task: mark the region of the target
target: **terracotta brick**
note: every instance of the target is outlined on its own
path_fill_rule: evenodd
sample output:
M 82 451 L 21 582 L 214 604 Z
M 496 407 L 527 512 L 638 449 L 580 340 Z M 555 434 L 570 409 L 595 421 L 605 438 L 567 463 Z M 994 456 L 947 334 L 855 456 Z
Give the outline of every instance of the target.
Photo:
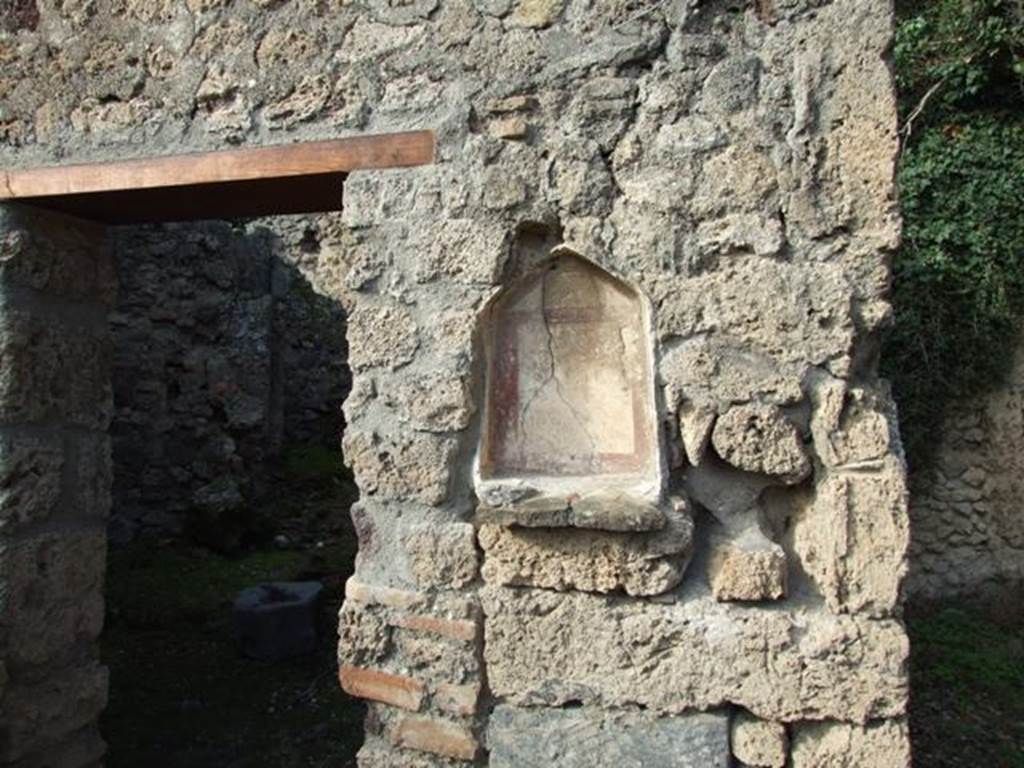
M 425 688 L 423 684 L 411 678 L 375 670 L 343 665 L 339 671 L 339 679 L 343 690 L 355 697 L 373 700 L 411 711 L 418 711 L 422 703 Z
M 350 578 L 346 583 L 345 593 L 347 599 L 367 604 L 372 604 L 401 609 L 412 609 L 420 607 L 426 603 L 428 597 L 421 593 L 397 589 L 389 587 L 366 584 L 358 581 L 354 578 Z
M 432 753 L 456 759 L 469 761 L 474 759 L 479 749 L 479 745 L 473 733 L 466 727 L 447 721 L 424 717 L 407 717 L 402 719 L 392 734 L 392 740 L 395 745 Z
M 395 626 L 405 629 L 430 633 L 468 642 L 474 641 L 478 635 L 478 622 L 473 620 L 452 620 L 420 615 L 396 617 L 390 622 Z
M 460 716 L 471 716 L 477 712 L 481 690 L 479 683 L 463 685 L 447 684 L 439 684 L 434 693 L 433 701 L 436 706 L 442 710 Z

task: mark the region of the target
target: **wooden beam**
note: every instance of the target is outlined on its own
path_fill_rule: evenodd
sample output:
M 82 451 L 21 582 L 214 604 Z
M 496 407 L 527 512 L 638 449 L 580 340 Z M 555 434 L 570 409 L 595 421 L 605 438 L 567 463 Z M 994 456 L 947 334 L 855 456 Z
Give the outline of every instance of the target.
M 258 148 L 251 148 L 124 161 L 0 171 L 0 200 L 19 200 L 36 203 L 35 198 L 185 187 L 347 172 L 358 169 L 407 167 L 433 163 L 435 144 L 432 130 L 376 135 Z

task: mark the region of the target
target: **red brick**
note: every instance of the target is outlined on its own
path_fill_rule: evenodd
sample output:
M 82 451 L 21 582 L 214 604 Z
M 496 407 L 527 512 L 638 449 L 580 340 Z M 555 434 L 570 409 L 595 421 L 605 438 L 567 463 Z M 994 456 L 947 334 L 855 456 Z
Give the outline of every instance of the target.
M 422 703 L 425 688 L 423 684 L 411 678 L 375 670 L 343 665 L 338 672 L 342 689 L 353 696 L 380 702 L 411 711 L 418 711 Z
M 405 747 L 461 760 L 470 761 L 475 758 L 479 749 L 479 745 L 471 730 L 464 726 L 452 722 L 425 717 L 407 717 L 402 719 L 392 734 L 392 741 L 397 746 Z
M 396 617 L 390 622 L 395 626 L 405 629 L 430 633 L 458 640 L 469 642 L 476 640 L 478 633 L 478 622 L 471 620 L 451 620 L 422 615 Z

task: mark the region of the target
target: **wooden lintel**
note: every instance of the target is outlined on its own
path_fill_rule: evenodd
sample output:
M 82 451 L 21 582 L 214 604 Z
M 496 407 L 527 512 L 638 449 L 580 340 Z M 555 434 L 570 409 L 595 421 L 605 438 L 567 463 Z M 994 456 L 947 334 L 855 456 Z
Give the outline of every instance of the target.
M 35 198 L 182 187 L 339 173 L 360 169 L 408 167 L 433 163 L 435 146 L 433 131 L 415 131 L 402 133 L 375 135 L 257 148 L 249 148 L 124 161 L 0 171 L 0 200 L 23 200 L 30 203 Z

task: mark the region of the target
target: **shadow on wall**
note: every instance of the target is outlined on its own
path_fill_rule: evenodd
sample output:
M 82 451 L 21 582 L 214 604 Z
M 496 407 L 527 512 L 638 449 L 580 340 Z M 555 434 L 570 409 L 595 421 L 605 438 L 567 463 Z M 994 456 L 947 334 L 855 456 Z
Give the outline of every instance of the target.
M 261 527 L 245 511 L 266 492 L 265 467 L 286 445 L 302 443 L 337 448 L 343 423 L 340 407 L 350 387 L 345 336 L 345 313 L 337 301 L 316 290 L 334 255 L 324 255 L 333 217 L 321 216 L 125 227 L 110 230 L 119 283 L 118 303 L 110 318 L 114 350 L 113 384 L 115 412 L 111 430 L 115 471 L 110 533 L 112 543 L 122 544 L 141 536 L 177 536 L 188 531 L 203 543 L 230 551 Z

